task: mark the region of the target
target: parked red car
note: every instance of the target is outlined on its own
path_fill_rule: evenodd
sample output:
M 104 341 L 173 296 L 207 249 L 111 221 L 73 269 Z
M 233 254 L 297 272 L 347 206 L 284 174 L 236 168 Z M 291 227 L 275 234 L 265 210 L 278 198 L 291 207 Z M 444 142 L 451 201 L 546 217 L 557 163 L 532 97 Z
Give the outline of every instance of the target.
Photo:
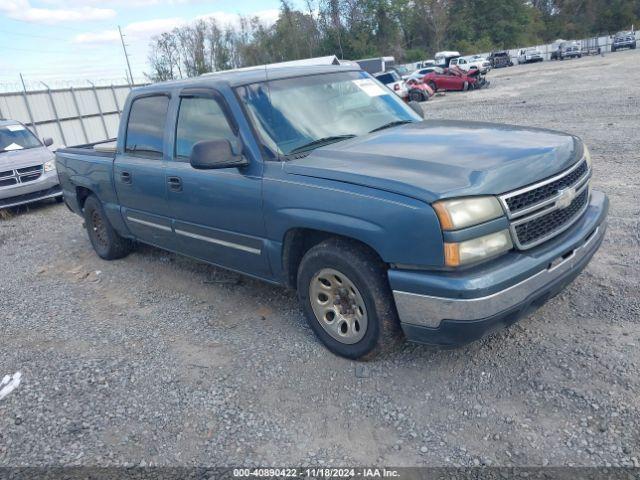
M 411 78 L 406 81 L 407 88 L 409 92 L 408 96 L 408 100 L 421 102 L 426 101 L 435 94 L 435 90 L 425 83 L 417 79 Z
M 439 68 L 425 75 L 421 80 L 433 90 L 460 91 L 467 90 L 474 87 L 477 82 L 476 78 L 467 75 L 454 70 L 450 71 L 446 71 L 443 69 Z

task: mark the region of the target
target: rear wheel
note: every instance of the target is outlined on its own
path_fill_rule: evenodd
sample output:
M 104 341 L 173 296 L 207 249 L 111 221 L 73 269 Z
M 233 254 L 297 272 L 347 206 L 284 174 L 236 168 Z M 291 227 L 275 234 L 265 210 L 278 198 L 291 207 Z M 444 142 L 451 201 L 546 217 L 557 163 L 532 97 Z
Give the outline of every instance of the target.
M 415 101 L 419 102 L 426 101 L 428 98 L 424 93 L 418 90 L 414 90 L 409 93 L 409 98 L 411 101 Z
M 99 256 L 106 260 L 113 260 L 125 257 L 131 252 L 133 245 L 131 241 L 120 236 L 112 227 L 105 213 L 101 203 L 94 195 L 90 195 L 85 202 L 84 209 L 84 213 L 85 223 L 90 241 L 94 249 Z
M 297 284 L 299 300 L 311 329 L 330 351 L 344 357 L 354 359 L 369 359 L 395 344 L 400 337 L 399 323 L 383 263 L 371 252 L 356 243 L 341 239 L 330 239 L 311 248 L 304 257 L 299 267 Z
M 434 91 L 435 94 L 437 91 L 437 87 L 435 83 L 436 82 L 430 81 L 426 84 Z

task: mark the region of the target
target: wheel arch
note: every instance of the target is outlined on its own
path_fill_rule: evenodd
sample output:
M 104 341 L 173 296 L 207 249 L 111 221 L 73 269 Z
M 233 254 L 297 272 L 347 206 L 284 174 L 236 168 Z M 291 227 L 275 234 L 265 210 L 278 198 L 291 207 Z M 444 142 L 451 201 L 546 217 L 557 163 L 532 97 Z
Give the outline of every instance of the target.
M 370 252 L 384 265 L 388 266 L 382 259 L 379 253 L 370 245 L 366 242 L 352 236 L 337 233 L 326 230 L 302 227 L 295 227 L 290 229 L 285 233 L 282 245 L 282 251 L 281 256 L 283 273 L 285 285 L 290 288 L 295 288 L 297 281 L 298 268 L 302 259 L 307 252 L 316 245 L 330 239 L 342 239 Z

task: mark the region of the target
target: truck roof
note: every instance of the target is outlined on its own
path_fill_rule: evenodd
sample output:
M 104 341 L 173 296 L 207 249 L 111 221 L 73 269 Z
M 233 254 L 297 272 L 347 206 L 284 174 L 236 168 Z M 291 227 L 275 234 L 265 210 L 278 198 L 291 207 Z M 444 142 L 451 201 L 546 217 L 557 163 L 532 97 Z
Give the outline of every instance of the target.
M 316 65 L 312 66 L 286 66 L 259 68 L 251 68 L 231 70 L 216 72 L 198 77 L 187 79 L 163 82 L 141 87 L 134 89 L 135 92 L 139 92 L 159 90 L 166 90 L 167 87 L 175 88 L 199 86 L 223 85 L 234 88 L 233 87 L 271 80 L 276 80 L 328 73 L 347 71 L 361 71 L 360 67 L 356 65 Z

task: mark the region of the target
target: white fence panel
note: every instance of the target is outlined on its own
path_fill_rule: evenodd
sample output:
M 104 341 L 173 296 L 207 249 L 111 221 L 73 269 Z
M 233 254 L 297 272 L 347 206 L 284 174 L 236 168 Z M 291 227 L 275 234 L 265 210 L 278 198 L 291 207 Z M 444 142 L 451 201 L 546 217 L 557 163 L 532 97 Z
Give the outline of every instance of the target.
M 103 86 L 59 89 L 4 93 L 0 94 L 0 117 L 19 121 L 25 124 L 41 138 L 50 136 L 54 142 L 54 148 L 97 142 L 117 136 L 120 115 L 128 95 L 132 87 L 128 85 Z

